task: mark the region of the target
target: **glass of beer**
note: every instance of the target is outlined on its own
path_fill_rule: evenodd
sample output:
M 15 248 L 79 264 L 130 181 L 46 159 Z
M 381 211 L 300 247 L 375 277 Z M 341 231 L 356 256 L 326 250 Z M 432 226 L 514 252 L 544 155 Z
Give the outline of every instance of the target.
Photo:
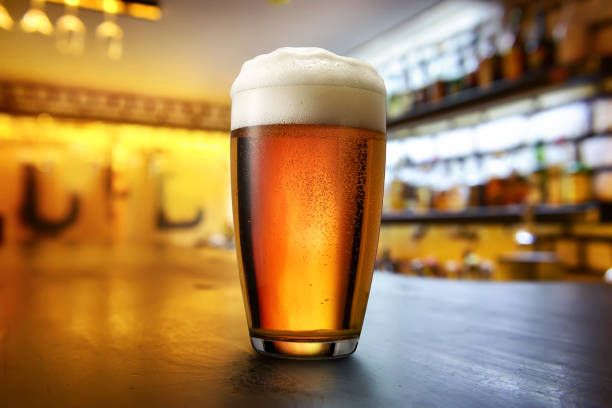
M 373 272 L 379 233 L 383 192 L 386 142 L 385 85 L 371 65 L 354 59 L 341 57 L 319 48 L 281 48 L 269 54 L 261 55 L 244 63 L 232 87 L 231 146 L 232 202 L 241 283 L 252 346 L 257 352 L 278 357 L 305 359 L 343 358 L 355 351 L 362 328 Z

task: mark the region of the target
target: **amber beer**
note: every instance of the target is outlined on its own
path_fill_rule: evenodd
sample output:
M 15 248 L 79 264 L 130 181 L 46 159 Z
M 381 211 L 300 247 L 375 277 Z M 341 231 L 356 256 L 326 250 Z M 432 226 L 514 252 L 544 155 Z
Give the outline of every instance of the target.
M 384 86 L 373 69 L 364 63 L 343 58 L 319 49 L 281 49 L 246 63 L 232 89 L 232 116 L 231 153 L 233 208 L 242 286 L 252 344 L 258 352 L 293 358 L 328 358 L 348 355 L 355 350 L 364 318 L 373 271 L 379 231 L 384 179 L 385 144 L 384 121 Z M 308 77 L 312 72 L 300 72 L 300 66 L 320 66 L 319 83 Z M 265 74 L 272 70 L 276 71 L 273 84 Z M 329 66 L 345 75 L 331 76 Z M 252 78 L 264 82 L 259 89 Z M 350 75 L 358 77 L 351 82 Z

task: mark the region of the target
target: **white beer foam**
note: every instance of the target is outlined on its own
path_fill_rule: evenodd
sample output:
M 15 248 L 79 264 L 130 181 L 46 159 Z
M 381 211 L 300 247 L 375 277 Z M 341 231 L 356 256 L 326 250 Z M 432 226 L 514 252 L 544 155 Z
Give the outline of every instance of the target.
M 323 124 L 356 127 L 385 132 L 386 124 L 385 102 L 386 94 L 384 82 L 371 65 L 355 59 L 338 56 L 321 48 L 281 48 L 271 53 L 262 55 L 244 63 L 240 73 L 231 88 L 232 105 L 231 130 L 249 126 L 276 124 Z

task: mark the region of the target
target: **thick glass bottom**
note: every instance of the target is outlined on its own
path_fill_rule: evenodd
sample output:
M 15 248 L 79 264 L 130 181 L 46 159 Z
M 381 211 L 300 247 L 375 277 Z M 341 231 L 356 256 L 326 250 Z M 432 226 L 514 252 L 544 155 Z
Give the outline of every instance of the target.
M 358 342 L 358 338 L 337 340 L 333 341 L 304 341 L 272 340 L 255 337 L 251 337 L 251 343 L 254 349 L 259 353 L 268 356 L 287 359 L 314 360 L 333 359 L 347 357 L 356 350 Z

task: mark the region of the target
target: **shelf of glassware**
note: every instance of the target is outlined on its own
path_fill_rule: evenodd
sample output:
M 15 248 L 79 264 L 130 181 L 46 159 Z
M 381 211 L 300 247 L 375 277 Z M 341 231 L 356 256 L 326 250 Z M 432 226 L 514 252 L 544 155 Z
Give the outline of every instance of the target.
M 382 215 L 382 224 L 403 224 L 418 223 L 441 224 L 476 223 L 498 224 L 503 223 L 519 223 L 525 220 L 525 215 L 529 208 L 525 205 L 506 205 L 504 206 L 478 207 L 465 208 L 465 210 L 453 212 L 449 211 L 428 210 L 423 212 L 407 211 L 387 212 Z M 566 204 L 554 205 L 546 204 L 533 206 L 531 210 L 535 222 L 548 223 L 581 222 L 589 221 L 596 222 L 612 222 L 612 203 L 589 202 L 580 204 Z

